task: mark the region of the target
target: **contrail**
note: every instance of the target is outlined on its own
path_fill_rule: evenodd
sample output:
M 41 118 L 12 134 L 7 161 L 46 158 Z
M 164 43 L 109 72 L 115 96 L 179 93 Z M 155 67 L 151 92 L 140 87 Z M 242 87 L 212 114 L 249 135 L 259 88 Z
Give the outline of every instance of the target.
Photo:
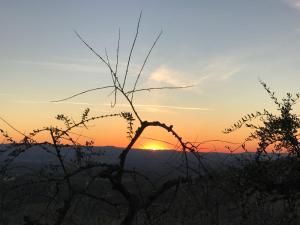
M 145 104 L 136 104 L 133 106 L 140 108 L 162 108 L 180 110 L 189 110 L 208 111 L 214 111 L 214 109 L 213 108 L 203 107 L 191 107 L 179 106 L 165 105 Z M 68 104 L 77 105 L 104 106 L 112 106 L 109 104 L 95 104 L 83 102 L 59 102 L 55 103 L 46 101 L 42 101 L 26 100 L 15 100 L 17 101 L 12 101 L 16 103 L 31 104 Z M 124 104 L 118 104 L 118 106 L 123 107 L 131 107 L 130 105 Z

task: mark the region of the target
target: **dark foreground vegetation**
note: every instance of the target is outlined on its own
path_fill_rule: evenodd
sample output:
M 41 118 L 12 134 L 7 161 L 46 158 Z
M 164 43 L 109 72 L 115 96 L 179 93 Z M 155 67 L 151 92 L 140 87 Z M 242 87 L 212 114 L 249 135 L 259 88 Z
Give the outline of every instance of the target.
M 174 224 L 199 225 L 299 225 L 300 149 L 298 134 L 300 123 L 299 116 L 292 113 L 292 108 L 300 96 L 288 94 L 280 102 L 263 81 L 261 83 L 275 104 L 279 113 L 275 114 L 268 111 L 250 113 L 224 131 L 226 133 L 234 132 L 243 126 L 248 127 L 252 132 L 240 147 L 246 153 L 242 154 L 205 154 L 200 151 L 201 143 L 190 142 L 181 137 L 174 127 L 158 120 L 148 121 L 142 118 L 134 106 L 134 96 L 145 91 L 183 88 L 187 87 L 160 87 L 138 88 L 138 82 L 152 50 L 161 34 L 161 32 L 149 50 L 134 83 L 130 85 L 127 78 L 131 59 L 139 31 L 140 17 L 129 55 L 126 69 L 122 77 L 119 73 L 118 65 L 120 33 L 116 53 L 116 62 L 114 66 L 107 54 L 103 57 L 99 54 L 76 32 L 78 37 L 98 58 L 107 68 L 112 80 L 112 85 L 83 91 L 59 101 L 63 101 L 91 91 L 111 89 L 113 98 L 112 108 L 120 97 L 124 98 L 132 110 L 128 112 L 118 112 L 114 114 L 91 116 L 88 108 L 84 111 L 80 119 L 76 121 L 65 115 L 58 115 L 57 119 L 63 123 L 62 127 L 50 126 L 34 130 L 29 134 L 24 134 L 3 119 L 2 121 L 23 136 L 22 140 L 16 141 L 5 130 L 0 129 L 6 144 L 1 146 L 0 194 L 0 224 L 47 225 L 87 225 L 114 224 L 129 225 L 134 224 L 165 225 Z M 102 149 L 93 147 L 93 142 L 78 143 L 77 129 L 86 129 L 89 123 L 103 118 L 121 118 L 127 122 L 128 145 L 121 149 L 106 148 Z M 177 151 L 155 153 L 139 151 L 132 149 L 145 130 L 157 127 L 174 136 Z M 258 141 L 258 147 L 255 153 L 248 153 L 246 145 L 247 141 Z M 48 135 L 49 139 L 41 141 L 36 137 L 41 134 Z
M 176 151 L 160 152 L 154 152 L 138 150 L 134 150 L 128 159 L 128 164 L 125 168 L 126 174 L 123 178 L 123 185 L 143 203 L 149 201 L 153 201 L 144 209 L 137 212 L 130 224 L 205 224 L 209 225 L 218 224 L 222 225 L 243 224 L 299 224 L 299 201 L 300 165 L 298 160 L 287 156 L 257 161 L 254 153 L 235 154 L 209 153 L 201 156 L 201 166 L 194 160 L 192 155 L 188 154 L 191 171 L 188 183 L 184 180 L 178 181 L 177 177 L 185 177 L 183 169 L 185 165 L 182 162 L 182 153 Z M 49 159 L 52 153 L 45 153 L 44 158 L 48 154 L 48 159 L 32 158 L 33 153 L 14 163 L 10 165 L 6 172 L 2 174 L 0 183 L 1 205 L 0 224 L 72 224 L 76 225 L 121 224 L 128 211 L 128 202 L 112 185 L 109 180 L 99 177 L 99 173 L 104 173 L 104 169 L 99 166 L 87 169 L 88 165 L 94 165 L 101 162 L 113 163 L 121 149 L 107 148 L 88 150 L 93 162 L 84 159 L 79 166 L 74 166 L 76 151 L 71 148 L 61 148 L 64 152 L 69 154 L 65 158 L 66 169 L 70 178 L 67 178 L 59 162 Z M 43 151 L 41 147 L 32 149 L 34 151 Z M 11 146 L 1 146 L 6 149 Z M 56 221 L 63 215 L 63 219 Z M 169 189 L 164 191 L 169 184 Z M 47 148 L 54 150 L 52 146 Z M 68 182 L 70 182 L 71 192 Z

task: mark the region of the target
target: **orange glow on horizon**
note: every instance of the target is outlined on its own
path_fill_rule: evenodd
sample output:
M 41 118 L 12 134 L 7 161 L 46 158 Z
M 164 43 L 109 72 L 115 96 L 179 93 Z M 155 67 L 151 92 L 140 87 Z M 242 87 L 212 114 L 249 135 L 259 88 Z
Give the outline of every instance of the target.
M 230 153 L 227 146 L 235 153 L 240 153 L 245 151 L 240 146 L 248 134 L 248 130 L 244 129 L 231 134 L 223 134 L 221 131 L 225 124 L 218 125 L 216 122 L 215 126 L 194 122 L 198 120 L 184 121 L 180 118 L 175 117 L 176 125 L 174 125 L 174 130 L 182 137 L 184 142 L 190 141 L 199 147 L 199 152 L 219 152 Z M 108 119 L 90 122 L 87 129 L 80 127 L 73 130 L 71 135 L 73 139 L 84 145 L 86 141 L 94 141 L 94 146 L 112 146 L 124 148 L 130 143 L 130 140 L 126 134 L 127 129 L 124 121 L 118 118 Z M 132 148 L 158 151 L 156 150 L 181 150 L 177 140 L 165 130 L 158 127 L 150 127 L 143 132 L 142 136 L 138 140 Z M 63 129 L 65 125 L 55 119 L 47 119 L 35 120 L 28 116 L 28 119 L 24 120 L 11 118 L 7 119 L 17 130 L 27 135 L 34 129 L 52 126 L 57 126 Z M 22 140 L 23 136 L 18 133 L 2 121 L 0 121 L 1 129 L 5 130 L 17 142 Z M 42 132 L 34 137 L 35 141 L 40 142 L 51 141 L 51 137 L 49 132 Z M 246 147 L 247 151 L 254 152 L 257 147 L 256 141 L 246 143 Z M 7 141 L 4 137 L 0 135 L 0 143 L 7 143 Z M 170 124 L 172 123 L 165 118 L 160 119 Z M 77 113 L 74 117 L 77 122 Z M 185 128 L 189 126 L 189 130 Z
M 145 150 L 151 150 L 155 151 L 162 150 L 166 150 L 165 146 L 162 145 L 162 144 L 155 142 L 147 142 L 149 143 L 145 143 L 141 148 Z

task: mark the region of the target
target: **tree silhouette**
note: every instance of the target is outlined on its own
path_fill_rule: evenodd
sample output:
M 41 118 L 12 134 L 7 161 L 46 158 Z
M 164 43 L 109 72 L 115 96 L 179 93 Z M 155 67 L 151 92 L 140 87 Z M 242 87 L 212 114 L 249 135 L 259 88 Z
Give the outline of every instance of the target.
M 116 54 L 116 64 L 113 66 L 105 50 L 105 58 L 95 51 L 82 37 L 76 30 L 75 34 L 82 42 L 107 68 L 111 77 L 112 85 L 85 90 L 63 99 L 57 100 L 52 102 L 61 102 L 89 92 L 107 89 L 111 89 L 114 97 L 112 107 L 116 106 L 119 95 L 123 97 L 130 106 L 132 112 L 126 112 L 97 116 L 90 116 L 89 108 L 85 110 L 78 121 L 60 113 L 56 118 L 64 124 L 64 128 L 51 126 L 33 130 L 29 135 L 20 132 L 3 119 L 6 123 L 24 137 L 20 142 L 15 141 L 7 134 L 1 130 L 8 143 L 10 143 L 4 151 L 7 155 L 1 172 L 5 176 L 12 170 L 14 161 L 26 152 L 31 151 L 38 146 L 44 151 L 55 158 L 55 163 L 45 165 L 43 169 L 30 174 L 31 179 L 17 184 L 12 187 L 8 185 L 6 195 L 13 190 L 27 187 L 42 187 L 46 189 L 45 194 L 41 191 L 40 195 L 47 195 L 47 206 L 39 221 L 28 216 L 24 218 L 25 224 L 48 223 L 59 225 L 65 223 L 72 213 L 76 212 L 78 202 L 84 198 L 103 203 L 114 209 L 120 219 L 120 225 L 131 225 L 139 212 L 144 212 L 147 218 L 151 223 L 151 216 L 149 216 L 149 209 L 158 198 L 171 190 L 176 190 L 180 184 L 192 182 L 192 175 L 187 152 L 191 152 L 196 160 L 200 160 L 198 146 L 184 140 L 175 130 L 173 126 L 159 121 L 147 121 L 142 118 L 134 106 L 134 96 L 139 93 L 155 90 L 175 89 L 186 88 L 190 86 L 166 86 L 160 87 L 138 88 L 139 81 L 151 53 L 162 33 L 160 32 L 147 53 L 132 87 L 129 87 L 127 76 L 130 69 L 131 60 L 138 36 L 142 12 L 139 17 L 133 42 L 128 57 L 126 69 L 123 76 L 120 75 L 119 65 L 120 31 L 119 32 Z M 138 171 L 126 168 L 125 164 L 129 153 L 136 142 L 145 130 L 153 127 L 158 127 L 171 134 L 179 144 L 184 155 L 184 173 L 170 179 L 166 179 L 161 183 L 151 183 L 150 179 Z M 87 128 L 87 124 L 92 121 L 107 118 L 122 118 L 126 120 L 128 125 L 127 135 L 130 143 L 119 153 L 118 162 L 114 163 L 103 162 L 96 152 L 88 149 L 93 149 L 92 142 L 88 142 L 84 145 L 78 142 L 76 128 Z M 110 197 L 106 197 L 101 188 L 95 192 L 93 188 L 99 180 L 109 186 L 111 192 L 115 192 L 121 197 L 122 201 L 116 201 Z M 37 141 L 36 137 L 42 133 L 47 133 L 50 137 L 50 141 Z M 75 180 L 84 174 L 86 175 L 81 183 Z M 68 152 L 72 152 L 76 157 L 71 159 L 68 158 Z M 144 183 L 149 184 L 142 189 Z M 124 216 L 124 208 L 127 209 Z M 127 183 L 130 177 L 131 182 Z M 52 217 L 49 212 L 53 213 Z
M 162 33 L 159 33 L 147 52 L 133 82 L 127 77 L 131 70 L 131 63 L 138 39 L 142 13 L 140 14 L 124 71 L 119 68 L 120 41 L 121 35 L 119 30 L 115 63 L 114 65 L 106 50 L 104 56 L 98 53 L 78 32 L 74 31 L 79 40 L 87 47 L 108 70 L 108 74 L 111 78 L 111 84 L 81 91 L 67 97 L 52 102 L 61 102 L 93 91 L 110 90 L 113 97 L 110 107 L 115 108 L 121 97 L 130 106 L 130 110 L 100 115 L 92 115 L 89 109 L 85 109 L 78 119 L 62 114 L 57 115 L 56 119 L 61 123 L 57 126 L 49 125 L 26 134 L 17 129 L 2 117 L 0 119 L 23 138 L 17 142 L 9 133 L 0 128 L 0 132 L 8 144 L 0 145 L 0 225 L 12 224 L 37 225 L 55 225 L 72 224 L 76 225 L 113 224 L 129 225 L 134 224 L 157 225 L 161 224 L 246 225 L 260 224 L 265 225 L 299 225 L 299 217 L 300 155 L 298 133 L 300 125 L 299 116 L 293 112 L 293 108 L 300 96 L 289 93 L 280 101 L 264 82 L 259 81 L 275 104 L 278 114 L 267 110 L 248 114 L 223 132 L 231 133 L 244 126 L 252 131 L 242 144 L 242 148 L 247 151 L 246 142 L 251 141 L 258 141 L 258 146 L 254 154 L 229 154 L 224 156 L 220 153 L 221 160 L 209 161 L 210 153 L 200 153 L 201 144 L 218 140 L 191 142 L 184 140 L 172 125 L 156 120 L 150 121 L 143 118 L 135 106 L 135 98 L 138 94 L 169 89 L 177 90 L 191 86 L 169 86 L 140 88 L 139 84 L 145 67 Z M 171 169 L 154 176 L 151 171 L 147 172 L 129 166 L 129 153 L 134 151 L 133 147 L 142 136 L 145 131 L 152 128 L 159 128 L 172 136 L 177 144 L 176 157 L 180 154 L 180 158 Z M 105 156 L 111 150 L 95 147 L 91 139 L 82 135 L 81 129 L 87 129 L 94 120 L 122 120 L 126 121 L 128 142 L 126 146 L 117 150 L 112 155 Z M 42 152 L 48 160 L 38 165 L 21 164 L 19 160 L 22 156 L 36 157 Z M 87 138 L 85 144 L 79 140 L 83 137 Z M 40 139 L 41 134 L 49 138 Z M 223 141 L 229 144 L 233 142 Z
M 280 101 L 266 84 L 262 81 L 259 82 L 264 88 L 274 103 L 279 114 L 277 115 L 265 109 L 261 112 L 248 114 L 232 126 L 223 132 L 230 133 L 244 126 L 253 130 L 242 145 L 246 151 L 245 142 L 255 140 L 259 143 L 256 152 L 255 161 L 251 161 L 239 171 L 241 178 L 248 181 L 244 192 L 250 191 L 252 194 L 258 192 L 265 197 L 265 200 L 270 200 L 271 197 L 273 203 L 282 201 L 284 204 L 284 214 L 278 224 L 297 224 L 298 216 L 297 204 L 300 196 L 299 188 L 300 180 L 300 165 L 299 161 L 300 157 L 299 135 L 300 121 L 299 115 L 293 113 L 293 108 L 300 96 L 298 92 L 294 97 L 291 93 L 287 93 L 285 97 Z M 260 124 L 254 123 L 255 118 L 259 120 Z
M 291 157 L 295 156 L 298 158 L 300 157 L 299 140 L 298 140 L 300 124 L 300 117 L 292 112 L 293 108 L 300 96 L 299 92 L 294 97 L 291 93 L 287 93 L 285 98 L 283 98 L 280 102 L 275 95 L 267 85 L 262 81 L 260 81 L 261 84 L 267 92 L 275 104 L 280 114 L 276 115 L 272 113 L 265 109 L 263 112 L 259 112 L 248 114 L 232 126 L 224 131 L 226 133 L 230 133 L 244 126 L 245 126 L 254 130 L 245 141 L 258 140 L 257 158 L 261 158 L 262 154 L 267 154 L 269 149 L 274 154 L 286 153 Z M 262 125 L 258 125 L 252 122 L 255 119 L 259 119 L 262 123 Z

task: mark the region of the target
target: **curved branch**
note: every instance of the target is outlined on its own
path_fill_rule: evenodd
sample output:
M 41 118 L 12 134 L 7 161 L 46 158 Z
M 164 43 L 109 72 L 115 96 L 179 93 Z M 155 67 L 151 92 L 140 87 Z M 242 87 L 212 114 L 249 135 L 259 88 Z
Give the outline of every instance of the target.
M 132 148 L 143 132 L 147 127 L 160 127 L 171 133 L 178 141 L 180 144 L 184 153 L 185 153 L 185 158 L 187 170 L 187 178 L 188 176 L 188 161 L 186 153 L 186 149 L 192 152 L 195 152 L 195 148 L 192 146 L 188 146 L 184 141 L 183 143 L 182 137 L 177 134 L 173 129 L 173 125 L 169 126 L 165 124 L 158 121 L 150 121 L 152 122 L 145 121 L 141 121 L 141 126 L 137 129 L 135 134 L 128 145 L 127 146 L 121 153 L 119 156 L 120 162 L 120 170 L 118 176 L 118 178 L 121 182 L 124 169 L 124 167 L 127 156 L 129 152 Z
M 168 86 L 160 87 L 146 88 L 138 89 L 129 91 L 125 93 L 127 95 L 132 94 L 136 92 L 148 91 L 150 92 L 152 90 L 157 90 L 172 89 L 181 89 L 193 87 L 193 85 L 189 85 L 185 86 Z
M 90 92 L 98 90 L 101 90 L 109 88 L 115 88 L 115 86 L 111 85 L 107 86 L 105 86 L 97 88 L 89 89 L 73 95 L 69 97 L 63 99 L 51 101 L 52 102 L 60 102 L 71 99 L 80 95 Z

